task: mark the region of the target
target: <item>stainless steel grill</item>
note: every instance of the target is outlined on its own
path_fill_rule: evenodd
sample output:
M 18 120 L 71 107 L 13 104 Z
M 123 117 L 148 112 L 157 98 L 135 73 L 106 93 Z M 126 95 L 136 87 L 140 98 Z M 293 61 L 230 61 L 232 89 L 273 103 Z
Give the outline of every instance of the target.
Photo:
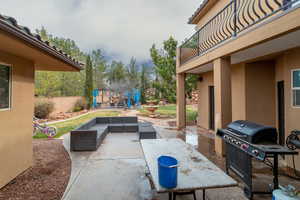
M 272 167 L 273 173 L 273 189 L 278 189 L 278 155 L 292 155 L 298 153 L 287 148 L 277 144 L 277 131 L 275 128 L 258 124 L 251 122 L 242 120 L 238 120 L 229 124 L 226 129 L 219 129 L 216 134 L 225 141 L 226 147 L 226 172 L 229 174 L 230 171 L 234 172 L 245 184 L 244 192 L 246 196 L 250 199 L 252 199 L 254 194 L 267 194 L 273 191 L 253 191 L 252 178 L 252 158 L 259 160 Z

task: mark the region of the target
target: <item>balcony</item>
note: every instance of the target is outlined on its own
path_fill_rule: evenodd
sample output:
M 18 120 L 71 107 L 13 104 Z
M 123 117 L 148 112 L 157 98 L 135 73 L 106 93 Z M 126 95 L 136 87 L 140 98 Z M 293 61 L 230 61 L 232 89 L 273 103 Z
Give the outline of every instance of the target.
M 248 29 L 253 26 L 265 21 L 300 4 L 300 0 L 233 0 L 228 4 L 193 35 L 180 46 L 180 66 L 187 62 L 193 58 L 206 54 L 210 50 L 223 43 L 229 39 L 234 37 L 238 37 L 242 32 Z

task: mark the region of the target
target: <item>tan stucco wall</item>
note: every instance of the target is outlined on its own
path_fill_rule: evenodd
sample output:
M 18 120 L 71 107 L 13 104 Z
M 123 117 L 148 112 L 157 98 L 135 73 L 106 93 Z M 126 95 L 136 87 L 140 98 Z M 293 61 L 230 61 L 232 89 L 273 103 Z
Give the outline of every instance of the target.
M 246 82 L 245 77 L 246 71 L 245 64 L 240 64 L 236 65 L 232 65 L 231 70 L 231 77 L 232 97 L 232 119 L 233 121 L 242 119 L 246 119 L 246 89 L 245 91 L 246 86 Z
M 199 92 L 198 111 L 198 120 L 197 122 L 199 126 L 203 127 L 208 129 L 209 127 L 209 86 L 213 86 L 214 85 L 213 78 L 213 72 L 212 71 L 204 73 L 198 76 L 203 78 L 202 79 L 201 83 L 199 80 L 198 83 L 197 88 Z
M 202 17 L 201 18 L 197 24 L 197 28 L 201 28 L 204 25 L 219 12 L 229 3 L 230 3 L 230 0 L 218 0 L 215 4 L 210 10 L 209 8 L 209 11 Z
M 32 163 L 32 125 L 34 94 L 34 64 L 31 62 L 21 58 L 6 54 L 0 51 L 0 62 L 10 64 L 12 65 L 12 106 L 10 110 L 4 111 L 0 111 L 0 126 L 1 128 L 0 133 L 1 137 L 0 142 L 0 188 L 2 187 L 19 174 L 28 168 Z
M 272 126 L 276 126 L 276 113 L 275 108 L 276 110 L 275 103 L 276 100 L 275 95 L 275 66 L 274 62 L 270 61 L 261 61 L 263 62 L 258 62 L 246 64 L 246 118 L 247 120 L 266 125 Z
M 237 120 L 242 119 L 251 121 L 267 125 L 274 126 L 276 125 L 275 96 L 275 66 L 274 62 L 263 61 L 265 62 L 258 62 L 245 64 L 233 65 L 231 73 L 232 79 L 232 120 Z
M 296 108 L 292 106 L 291 77 L 291 70 L 294 69 L 300 68 L 300 48 L 284 52 L 272 61 L 265 61 L 253 63 L 234 65 L 231 67 L 232 89 L 232 120 L 244 119 L 267 125 L 270 125 L 278 128 L 277 109 L 277 82 L 284 80 L 285 88 L 285 130 L 286 138 L 292 130 L 296 129 L 300 130 L 300 125 L 299 121 L 300 117 L 300 108 Z M 298 171 L 300 169 L 300 156 L 296 156 L 295 159 Z M 287 156 L 286 159 L 286 164 L 292 168 L 292 162 L 291 157 Z
M 291 70 L 294 69 L 300 69 L 300 48 L 296 49 L 295 49 L 288 51 L 287 51 L 280 56 L 278 57 L 276 65 L 276 81 L 279 81 L 284 80 L 285 84 L 285 133 L 287 137 L 290 134 L 292 130 L 296 129 L 300 130 L 300 125 L 299 121 L 300 117 L 300 108 L 293 107 L 292 104 L 291 78 Z M 298 155 L 299 156 L 295 156 L 295 158 L 297 170 L 300 170 L 300 156 Z M 292 162 L 291 157 L 287 157 L 287 162 L 288 166 L 292 167 Z

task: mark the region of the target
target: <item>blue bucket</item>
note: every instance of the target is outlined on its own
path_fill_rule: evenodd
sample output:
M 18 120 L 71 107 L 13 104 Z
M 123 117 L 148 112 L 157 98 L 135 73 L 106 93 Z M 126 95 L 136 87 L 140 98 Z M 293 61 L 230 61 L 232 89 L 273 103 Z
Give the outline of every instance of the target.
M 159 184 L 165 188 L 173 188 L 177 187 L 177 183 L 178 165 L 178 161 L 174 158 L 170 156 L 160 156 L 158 159 L 158 168 Z

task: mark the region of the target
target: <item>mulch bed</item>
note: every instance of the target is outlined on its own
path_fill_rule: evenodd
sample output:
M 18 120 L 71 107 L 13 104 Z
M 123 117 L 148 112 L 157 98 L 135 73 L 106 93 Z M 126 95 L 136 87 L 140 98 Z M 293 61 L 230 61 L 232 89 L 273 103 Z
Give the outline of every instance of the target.
M 20 175 L 0 190 L 0 199 L 11 200 L 60 200 L 67 186 L 70 175 L 71 169 L 71 162 L 69 157 L 62 144 L 62 140 L 51 140 L 37 139 L 33 141 L 33 166 Z

